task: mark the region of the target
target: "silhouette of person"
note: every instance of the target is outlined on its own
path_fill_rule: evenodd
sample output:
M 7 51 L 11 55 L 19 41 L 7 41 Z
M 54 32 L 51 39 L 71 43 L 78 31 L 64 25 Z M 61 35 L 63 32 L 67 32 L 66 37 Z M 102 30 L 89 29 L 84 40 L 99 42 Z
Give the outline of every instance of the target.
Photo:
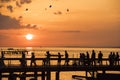
M 4 51 L 1 51 L 1 55 L 0 62 L 0 67 L 4 67 L 5 66 L 4 61 L 4 57 L 5 59 L 4 55 Z
M 48 50 L 46 53 L 46 64 L 49 65 L 50 65 L 50 56 L 51 56 Z
M 87 54 L 86 56 L 87 64 L 90 65 L 90 59 L 88 51 L 86 52 Z
M 103 55 L 101 51 L 99 51 L 98 56 L 98 61 L 99 65 L 102 65 L 102 59 Z
M 69 65 L 69 59 L 68 58 L 69 56 L 66 50 L 65 51 L 65 64 L 63 65 Z
M 79 57 L 78 65 L 79 65 L 83 64 L 81 62 L 82 58 L 82 54 L 80 52 Z
M 114 51 L 112 57 L 113 61 L 113 65 L 115 65 L 115 53 Z
M 85 55 L 86 54 L 82 53 L 82 65 L 85 65 Z
M 96 57 L 96 54 L 94 50 L 92 50 L 91 60 L 92 62 L 92 66 L 93 64 L 96 65 L 96 59 L 95 61 Z
M 20 60 L 21 62 L 21 66 L 23 67 L 27 66 L 25 56 L 25 54 L 22 50 L 22 59 Z
M 113 60 L 113 56 L 112 52 L 110 52 L 109 57 L 109 62 L 110 66 L 112 66 L 114 62 Z
M 58 65 L 61 65 L 61 56 L 59 52 L 58 53 Z
M 119 56 L 118 52 L 116 52 L 115 59 L 115 65 L 119 65 Z
M 32 66 L 33 63 L 35 67 L 36 65 L 35 56 L 33 52 L 32 51 L 31 62 L 30 66 Z

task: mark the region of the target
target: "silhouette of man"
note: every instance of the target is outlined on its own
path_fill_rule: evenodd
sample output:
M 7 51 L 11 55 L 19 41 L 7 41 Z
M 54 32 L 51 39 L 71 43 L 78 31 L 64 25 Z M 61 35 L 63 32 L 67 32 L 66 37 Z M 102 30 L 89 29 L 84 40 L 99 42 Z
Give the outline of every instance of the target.
M 46 64 L 49 65 L 50 65 L 50 56 L 51 56 L 48 50 L 46 53 Z
M 26 64 L 25 54 L 26 53 L 22 52 L 22 57 L 21 62 L 21 66 L 24 67 L 28 64 Z
M 90 65 L 90 59 L 88 51 L 86 52 L 87 54 L 86 56 L 87 64 Z
M 78 65 L 81 65 L 82 64 L 81 60 L 82 62 L 82 54 L 80 52 L 79 57 Z
M 112 52 L 110 52 L 109 57 L 109 62 L 110 66 L 112 66 L 114 62 L 113 60 L 113 56 Z
M 95 62 L 96 56 L 96 54 L 94 50 L 92 50 L 91 60 L 92 62 L 92 66 L 93 64 L 96 65 L 96 60 Z
M 115 65 L 119 65 L 119 56 L 118 52 L 116 52 L 115 59 Z
M 63 65 L 69 65 L 69 59 L 68 58 L 69 56 L 66 50 L 65 53 L 65 64 Z
M 59 52 L 58 53 L 58 65 L 61 65 L 61 56 Z
M 103 55 L 101 51 L 99 51 L 98 56 L 98 61 L 99 65 L 102 65 L 102 59 Z
M 36 65 L 35 56 L 33 52 L 32 51 L 31 62 L 30 66 L 32 66 L 33 63 L 35 67 Z

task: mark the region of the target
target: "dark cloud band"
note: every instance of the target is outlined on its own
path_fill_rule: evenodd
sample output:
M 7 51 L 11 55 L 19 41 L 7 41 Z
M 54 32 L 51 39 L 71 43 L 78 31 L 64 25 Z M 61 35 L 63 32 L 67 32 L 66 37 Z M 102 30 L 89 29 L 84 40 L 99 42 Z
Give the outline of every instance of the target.
M 24 26 L 20 24 L 20 20 L 14 19 L 16 18 L 11 18 L 11 17 L 0 14 L 0 29 L 19 29 L 24 28 L 33 29 L 37 29 L 37 25 L 34 25 L 28 24 Z

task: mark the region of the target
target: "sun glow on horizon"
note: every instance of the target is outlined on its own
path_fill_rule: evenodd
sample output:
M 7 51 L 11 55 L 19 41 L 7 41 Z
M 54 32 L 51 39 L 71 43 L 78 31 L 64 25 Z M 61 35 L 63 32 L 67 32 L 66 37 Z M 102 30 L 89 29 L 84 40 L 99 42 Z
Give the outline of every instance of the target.
M 24 37 L 28 40 L 32 40 L 33 39 L 33 35 L 32 34 L 28 34 Z

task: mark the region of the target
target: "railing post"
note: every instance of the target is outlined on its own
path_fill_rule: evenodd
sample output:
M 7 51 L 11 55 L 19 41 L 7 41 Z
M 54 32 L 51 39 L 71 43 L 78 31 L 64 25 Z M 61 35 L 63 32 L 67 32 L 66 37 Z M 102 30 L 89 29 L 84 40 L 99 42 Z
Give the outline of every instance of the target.
M 105 74 L 105 70 L 103 70 L 103 74 Z
M 40 80 L 45 80 L 45 71 L 42 71 L 42 78 L 41 76 L 42 79 Z
M 37 70 L 36 72 L 35 70 L 34 75 L 35 80 L 37 80 L 38 75 L 37 74 Z
M 87 72 L 86 70 L 86 77 L 88 77 Z
M 0 80 L 2 80 L 2 73 L 0 71 Z
M 59 80 L 60 74 L 60 72 L 58 70 L 56 73 L 56 80 Z
M 47 79 L 45 80 L 51 80 L 51 72 L 49 71 L 47 71 Z
M 95 80 L 95 71 L 92 71 L 92 80 Z

